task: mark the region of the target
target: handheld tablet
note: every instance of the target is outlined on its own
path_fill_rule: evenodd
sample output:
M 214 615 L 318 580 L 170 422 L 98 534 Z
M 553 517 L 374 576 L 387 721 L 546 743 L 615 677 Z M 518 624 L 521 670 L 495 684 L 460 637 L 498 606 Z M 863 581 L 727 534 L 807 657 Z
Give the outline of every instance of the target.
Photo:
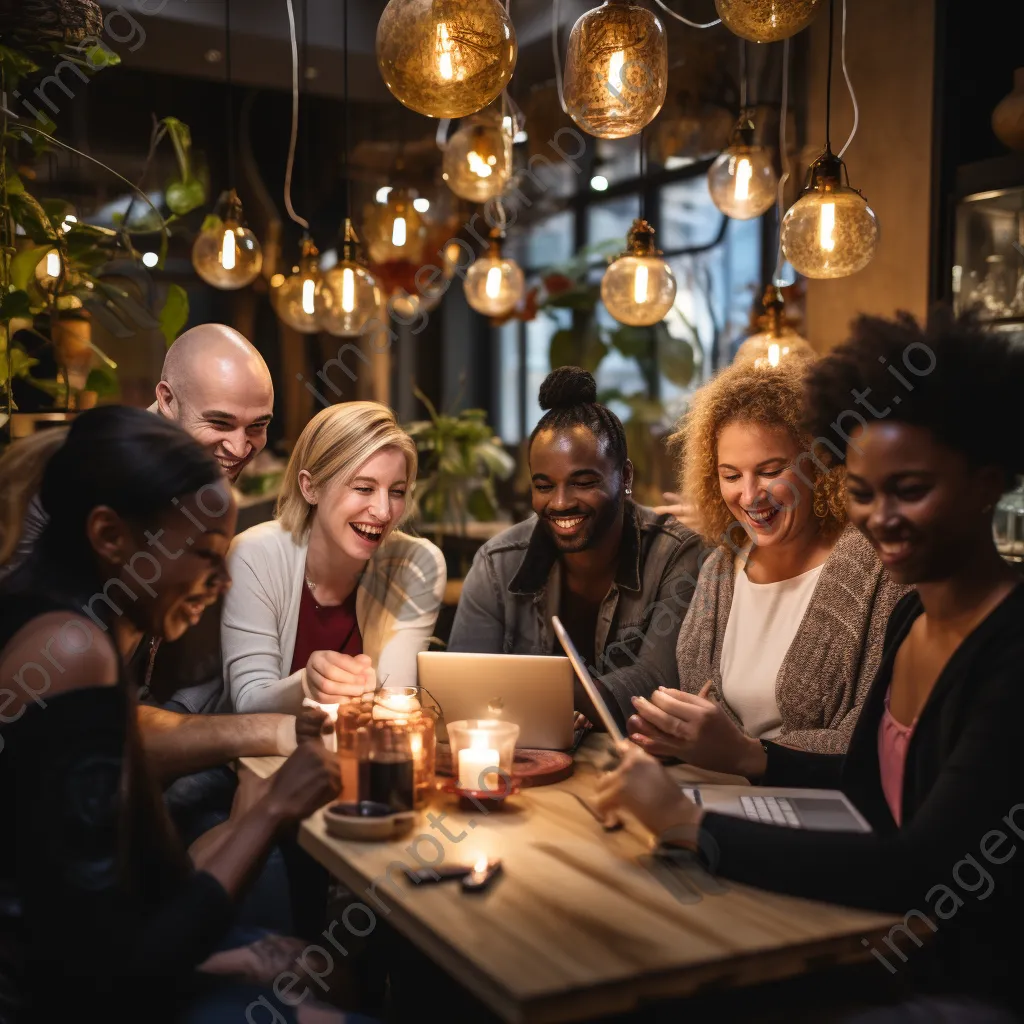
M 610 737 L 617 742 L 622 742 L 625 738 L 614 716 L 607 705 L 567 632 L 557 616 L 552 616 L 552 624 L 556 635 L 591 701 L 601 718 Z

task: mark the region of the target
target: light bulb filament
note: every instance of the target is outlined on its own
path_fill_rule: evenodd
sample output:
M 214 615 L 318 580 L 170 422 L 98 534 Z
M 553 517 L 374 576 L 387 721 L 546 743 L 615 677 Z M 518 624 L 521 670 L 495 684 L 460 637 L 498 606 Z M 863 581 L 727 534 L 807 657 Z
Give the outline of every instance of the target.
M 55 250 L 51 250 L 46 255 L 46 265 L 45 270 L 48 277 L 55 278 L 59 277 L 61 266 L 59 253 Z
M 780 345 L 776 342 L 771 342 L 768 347 L 767 357 L 769 365 L 773 367 L 778 366 L 780 361 Z
M 835 247 L 834 229 L 835 225 L 835 202 L 826 202 L 821 205 L 819 228 L 819 240 L 820 248 L 827 251 L 833 251 Z
M 471 172 L 482 178 L 489 177 L 492 173 L 492 168 L 490 165 L 496 161 L 492 157 L 485 161 L 476 151 L 472 150 L 467 155 L 467 161 Z
M 488 298 L 492 299 L 496 299 L 500 296 L 502 279 L 502 271 L 500 266 L 496 265 L 491 267 L 488 271 L 485 284 L 485 292 Z
M 342 295 L 341 302 L 342 310 L 346 313 L 352 313 L 355 308 L 355 275 L 351 268 L 347 267 L 343 269 L 342 280 Z
M 220 258 L 221 266 L 226 270 L 234 270 L 236 263 L 236 251 L 234 231 L 230 228 L 226 228 L 223 235 Z
M 392 240 L 392 244 L 397 247 L 401 247 L 405 245 L 407 240 L 407 226 L 405 217 L 400 216 L 395 218 L 393 223 Z
M 638 304 L 646 303 L 648 299 L 648 287 L 649 273 L 646 265 L 640 264 L 636 269 L 634 277 L 634 302 Z
M 607 81 L 610 92 L 618 99 L 622 99 L 623 84 L 622 73 L 625 62 L 625 51 L 616 51 L 612 55 L 609 61 L 608 76 Z
M 309 315 L 313 315 L 315 310 L 314 302 L 315 282 L 312 278 L 305 278 L 302 283 L 302 309 L 305 314 Z
M 448 26 L 445 22 L 440 22 L 437 26 L 437 43 L 436 48 L 438 59 L 438 70 L 440 77 L 450 82 L 454 76 L 451 51 L 452 47 Z
M 750 160 L 745 157 L 738 159 L 735 171 L 735 182 L 734 199 L 741 200 L 749 200 L 749 186 L 752 176 L 752 166 Z

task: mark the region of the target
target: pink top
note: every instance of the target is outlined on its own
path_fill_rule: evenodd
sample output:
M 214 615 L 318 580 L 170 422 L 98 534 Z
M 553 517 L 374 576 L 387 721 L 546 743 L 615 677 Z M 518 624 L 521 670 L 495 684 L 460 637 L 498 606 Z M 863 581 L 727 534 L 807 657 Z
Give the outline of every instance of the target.
M 907 726 L 894 719 L 889 710 L 890 696 L 887 690 L 884 703 L 884 712 L 879 724 L 878 741 L 880 776 L 883 792 L 894 820 L 898 827 L 901 823 L 901 805 L 906 756 L 908 744 L 917 720 Z

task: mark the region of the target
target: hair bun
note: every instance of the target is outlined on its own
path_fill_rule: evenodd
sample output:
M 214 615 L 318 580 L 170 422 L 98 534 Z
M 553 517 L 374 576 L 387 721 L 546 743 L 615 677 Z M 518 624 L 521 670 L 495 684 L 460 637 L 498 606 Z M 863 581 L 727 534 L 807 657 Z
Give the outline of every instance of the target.
M 539 405 L 544 410 L 566 408 L 595 403 L 597 399 L 596 381 L 592 374 L 579 367 L 573 366 L 565 366 L 554 369 L 544 380 L 539 388 Z

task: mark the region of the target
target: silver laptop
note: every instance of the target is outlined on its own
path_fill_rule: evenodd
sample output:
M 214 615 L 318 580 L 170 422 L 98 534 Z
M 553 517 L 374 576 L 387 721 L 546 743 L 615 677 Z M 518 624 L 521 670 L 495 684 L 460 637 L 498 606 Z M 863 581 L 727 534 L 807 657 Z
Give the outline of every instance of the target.
M 714 812 L 780 826 L 830 832 L 871 832 L 870 826 L 853 804 L 842 792 L 835 790 L 748 786 L 702 786 L 682 785 L 681 790 L 689 797 L 709 810 Z
M 573 746 L 574 693 L 572 668 L 567 658 L 554 656 L 436 652 L 419 652 L 418 657 L 418 682 L 439 705 L 445 722 L 473 719 L 500 717 L 520 725 L 517 746 L 524 748 L 566 750 Z M 445 742 L 447 738 L 443 725 L 439 725 L 438 739 Z

